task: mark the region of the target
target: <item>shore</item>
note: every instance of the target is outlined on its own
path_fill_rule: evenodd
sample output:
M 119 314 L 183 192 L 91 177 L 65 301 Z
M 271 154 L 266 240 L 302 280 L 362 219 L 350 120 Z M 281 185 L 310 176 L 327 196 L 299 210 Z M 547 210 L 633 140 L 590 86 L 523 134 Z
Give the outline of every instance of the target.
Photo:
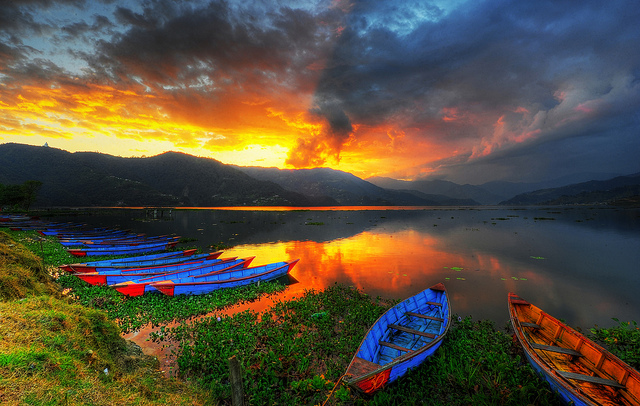
M 73 276 L 63 276 L 55 272 L 57 265 L 75 261 L 52 239 L 39 239 L 30 232 L 7 232 L 0 243 L 6 254 L 3 269 L 35 275 L 33 282 L 22 277 L 26 292 L 2 298 L 0 313 L 14 324 L 3 323 L 0 371 L 5 378 L 0 383 L 0 401 L 7 404 L 85 404 L 89 402 L 97 404 L 231 404 L 228 359 L 234 355 L 240 360 L 247 404 L 324 404 L 353 405 L 376 404 L 430 404 L 464 405 L 468 404 L 543 405 L 561 404 L 548 387 L 526 363 L 521 348 L 513 341 L 509 331 L 498 329 L 491 322 L 458 315 L 442 346 L 430 360 L 372 397 L 363 396 L 341 383 L 340 379 L 368 327 L 391 305 L 402 298 L 374 298 L 347 286 L 335 285 L 321 291 L 309 291 L 304 296 L 276 302 L 260 313 L 248 310 L 223 313 L 237 304 L 251 302 L 286 290 L 285 286 L 273 283 L 196 298 L 170 298 L 159 295 L 126 299 L 111 292 L 108 287 L 88 286 Z M 161 346 L 172 346 L 178 372 L 167 378 L 154 358 L 140 354 L 121 337 L 149 325 L 160 327 L 148 338 Z M 213 311 L 221 312 L 221 317 L 201 317 Z M 638 360 L 640 352 L 636 349 L 627 357 Z M 53 287 L 47 290 L 28 289 L 47 284 Z M 48 269 L 54 277 L 42 276 L 42 269 Z M 161 327 L 172 321 L 172 327 Z

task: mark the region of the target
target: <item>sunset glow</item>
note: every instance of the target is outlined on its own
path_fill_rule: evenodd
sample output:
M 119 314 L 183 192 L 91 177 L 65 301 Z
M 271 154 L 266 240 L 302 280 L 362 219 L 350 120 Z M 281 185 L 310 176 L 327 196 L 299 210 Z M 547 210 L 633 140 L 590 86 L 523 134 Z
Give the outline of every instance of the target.
M 640 171 L 639 160 L 640 56 L 637 11 L 632 2 L 620 0 L 605 8 L 584 1 L 578 5 L 547 4 L 542 11 L 535 2 L 430 2 L 411 3 L 328 0 L 284 1 L 267 8 L 263 2 L 193 0 L 179 3 L 158 0 L 149 2 L 99 1 L 12 2 L 0 4 L 0 15 L 18 17 L 0 22 L 0 143 L 44 144 L 69 151 L 96 151 L 118 156 L 152 156 L 168 151 L 177 151 L 236 165 L 287 168 L 331 167 L 363 177 L 386 176 L 401 179 L 441 178 L 461 183 L 479 183 L 493 180 L 528 181 L 592 170 L 625 174 Z

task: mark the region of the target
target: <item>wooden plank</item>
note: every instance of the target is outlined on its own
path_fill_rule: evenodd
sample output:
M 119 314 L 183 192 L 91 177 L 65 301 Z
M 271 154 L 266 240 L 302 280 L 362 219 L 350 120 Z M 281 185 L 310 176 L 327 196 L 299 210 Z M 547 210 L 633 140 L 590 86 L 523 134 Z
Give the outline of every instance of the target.
M 532 348 L 541 350 L 546 351 L 561 353 L 569 355 L 581 357 L 583 355 L 580 353 L 572 349 L 555 346 L 545 345 L 534 343 L 530 344 Z
M 348 373 L 355 377 L 358 377 L 374 371 L 381 367 L 379 365 L 368 361 L 356 356 L 353 361 L 349 368 Z
M 536 329 L 540 329 L 541 327 L 541 326 L 535 323 L 525 322 L 520 322 L 520 325 L 523 327 L 528 327 Z
M 413 352 L 413 351 L 407 348 L 391 343 L 383 341 L 379 341 L 379 344 L 382 346 L 388 347 L 394 349 L 405 352 Z
M 435 302 L 427 301 L 426 304 L 434 306 L 442 306 L 443 304 L 439 302 Z
M 614 380 L 603 378 L 597 376 L 593 376 L 576 373 L 565 371 L 556 370 L 555 372 L 566 379 L 570 379 L 579 380 L 592 383 L 620 388 L 625 388 L 625 386 L 621 384 Z
M 404 326 L 393 324 L 388 324 L 389 328 L 391 328 L 413 334 L 419 335 L 430 338 L 435 338 L 436 336 L 435 334 L 429 333 L 424 332 L 410 328 Z
M 442 322 L 445 320 L 442 318 L 431 316 L 425 315 L 418 313 L 408 311 L 408 312 L 404 313 L 407 315 L 421 318 L 429 320 L 432 320 Z

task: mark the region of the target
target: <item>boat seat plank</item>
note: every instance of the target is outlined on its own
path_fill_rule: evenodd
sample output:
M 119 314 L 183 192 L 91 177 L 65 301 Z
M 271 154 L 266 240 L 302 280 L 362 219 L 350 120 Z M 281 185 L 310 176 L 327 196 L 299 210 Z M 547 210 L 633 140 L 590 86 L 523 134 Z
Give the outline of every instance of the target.
M 520 322 L 520 325 L 523 327 L 528 327 L 536 329 L 541 329 L 541 326 L 535 323 L 525 322 Z
M 565 371 L 556 370 L 555 372 L 561 376 L 567 379 L 571 379 L 584 381 L 592 383 L 610 386 L 618 388 L 625 388 L 625 386 L 621 384 L 614 380 L 593 376 L 576 373 Z
M 395 324 L 389 324 L 389 327 L 397 330 L 402 331 L 409 333 L 423 336 L 429 338 L 435 338 L 436 336 L 435 334 L 423 332 L 418 330 Z
M 542 344 L 532 343 L 530 344 L 532 348 L 541 350 L 546 351 L 561 353 L 569 355 L 581 357 L 583 355 L 580 353 L 572 349 L 556 346 L 544 345 Z
M 442 318 L 431 316 L 425 315 L 418 313 L 408 311 L 408 312 L 404 313 L 407 315 L 421 318 L 429 320 L 432 320 L 442 322 L 445 320 Z
M 406 352 L 413 352 L 413 351 L 407 348 L 391 343 L 383 341 L 379 341 L 379 343 L 382 347 L 383 346 L 401 351 Z
M 359 357 L 355 357 L 352 364 L 349 369 L 348 373 L 352 374 L 354 376 L 358 376 L 366 374 L 374 371 L 380 367 L 380 365 L 363 359 Z
M 427 301 L 426 304 L 434 306 L 442 306 L 443 304 L 439 302 L 437 302 Z

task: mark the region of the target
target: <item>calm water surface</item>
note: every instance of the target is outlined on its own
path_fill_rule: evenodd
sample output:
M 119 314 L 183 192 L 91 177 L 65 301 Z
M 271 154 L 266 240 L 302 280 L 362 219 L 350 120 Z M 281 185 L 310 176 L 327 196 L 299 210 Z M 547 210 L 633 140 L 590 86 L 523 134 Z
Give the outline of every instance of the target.
M 206 250 L 213 244 L 227 244 L 224 256 L 256 257 L 252 265 L 301 258 L 291 274 L 292 283 L 282 298 L 300 296 L 307 289 L 321 289 L 337 283 L 353 286 L 373 296 L 402 299 L 440 282 L 444 282 L 450 295 L 454 314 L 493 320 L 497 327 L 504 327 L 508 320 L 507 293 L 512 291 L 573 326 L 587 329 L 597 324 L 604 327 L 615 325 L 612 316 L 627 321 L 640 319 L 640 209 L 629 209 L 576 207 L 520 209 L 496 208 L 347 208 L 342 207 L 308 210 L 277 208 L 165 210 L 155 214 L 149 210 L 122 209 L 110 214 L 70 217 L 71 221 L 81 221 L 93 226 L 117 227 L 151 235 L 175 234 L 197 240 L 184 245 L 196 245 Z M 260 311 L 271 303 L 266 301 L 250 307 Z

